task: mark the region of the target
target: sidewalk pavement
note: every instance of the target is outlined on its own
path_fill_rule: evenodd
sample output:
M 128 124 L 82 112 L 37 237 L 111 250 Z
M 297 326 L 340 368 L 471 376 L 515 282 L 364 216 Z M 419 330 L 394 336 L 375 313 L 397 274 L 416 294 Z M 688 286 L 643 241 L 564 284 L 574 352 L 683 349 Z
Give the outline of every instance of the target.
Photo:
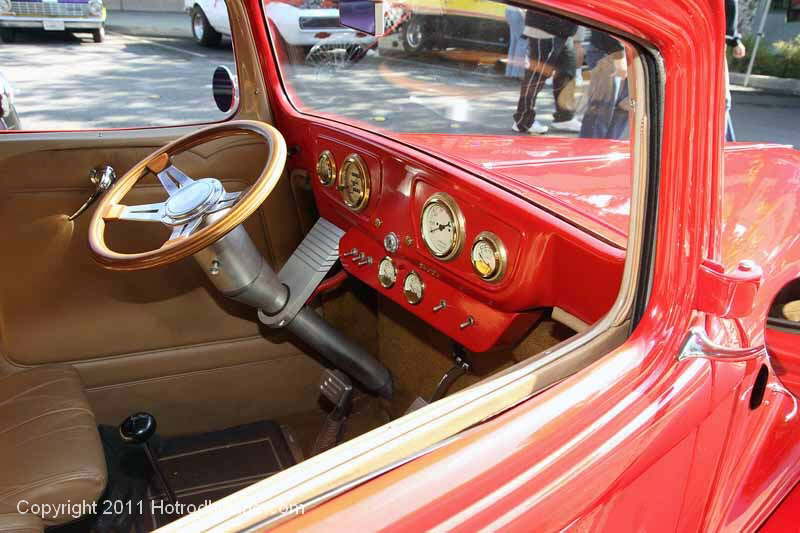
M 781 78 L 754 74 L 750 76 L 748 88 L 755 89 L 760 89 L 768 92 L 791 95 L 800 95 L 800 80 L 789 78 Z M 735 86 L 744 86 L 745 73 L 730 72 L 730 83 Z
M 173 37 L 192 38 L 189 14 L 188 13 L 131 11 L 109 11 L 106 26 L 109 31 L 138 36 Z

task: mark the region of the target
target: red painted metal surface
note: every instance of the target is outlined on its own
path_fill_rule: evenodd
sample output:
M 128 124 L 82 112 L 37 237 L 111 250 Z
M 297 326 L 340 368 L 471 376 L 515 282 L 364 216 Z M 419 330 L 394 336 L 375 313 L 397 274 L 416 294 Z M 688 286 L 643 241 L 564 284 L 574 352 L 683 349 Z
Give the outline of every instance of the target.
M 369 143 L 358 135 L 344 133 L 335 128 L 312 126 L 310 132 L 314 142 L 314 161 L 323 150 L 329 150 L 339 166 L 349 153 L 360 153 L 370 171 L 372 184 L 369 203 L 363 211 L 354 212 L 347 208 L 335 186 L 324 186 L 315 178 L 312 183 L 320 214 L 344 228 L 358 227 L 357 233 L 351 231 L 340 247 L 343 252 L 351 249 L 368 250 L 375 263 L 369 268 L 348 268 L 352 261 L 344 261 L 350 272 L 373 287 L 378 287 L 375 271 L 379 259 L 383 257 L 383 237 L 392 231 L 400 238 L 400 248 L 394 256 L 422 273 L 423 277 L 440 280 L 451 287 L 447 294 L 454 299 L 480 302 L 480 316 L 474 316 L 483 326 L 520 325 L 515 313 L 535 308 L 558 306 L 591 324 L 608 311 L 619 289 L 625 251 L 596 239 L 560 218 L 495 187 L 491 192 L 492 202 L 486 202 L 488 183 L 473 176 L 457 175 L 423 163 L 405 154 Z M 464 215 L 466 235 L 464 249 L 451 261 L 439 261 L 424 247 L 420 233 L 421 208 L 427 197 L 444 190 L 455 199 Z M 484 282 L 474 273 L 469 256 L 469 249 L 475 237 L 482 231 L 491 231 L 501 238 L 509 252 L 509 268 L 499 283 Z M 410 310 L 440 330 L 453 332 L 440 320 L 457 316 L 448 312 L 434 315 L 428 311 L 432 305 L 413 306 Z M 476 339 L 466 346 L 481 352 L 492 347 L 484 337 L 469 329 L 456 337 L 460 342 L 468 332 Z M 504 329 L 489 335 L 494 341 L 506 337 Z M 380 291 L 392 296 L 398 291 Z M 530 312 L 530 320 L 539 315 Z
M 704 325 L 715 332 L 715 342 L 731 346 L 763 344 L 766 312 L 777 291 L 800 272 L 800 246 L 792 216 L 800 199 L 800 162 L 796 151 L 772 147 L 746 147 L 746 153 L 725 163 L 728 180 L 722 178 L 724 9 L 721 2 L 678 0 L 645 3 L 625 0 L 586 3 L 576 0 L 544 0 L 540 3 L 616 30 L 659 51 L 663 64 L 663 114 L 655 262 L 648 308 L 633 334 L 623 345 L 580 372 L 501 415 L 466 432 L 449 444 L 364 484 L 280 526 L 285 530 L 310 530 L 557 531 L 565 528 L 596 531 L 752 531 L 762 524 L 800 478 L 800 433 L 796 401 L 771 371 L 762 403 L 753 410 L 750 405 L 756 375 L 767 358 L 735 363 L 700 360 L 676 361 L 689 327 Z M 323 123 L 336 129 L 340 140 L 353 139 L 423 166 L 458 183 L 483 184 L 486 199 L 496 196 L 496 188 L 412 146 L 413 140 L 396 139 L 352 125 L 300 114 L 289 102 L 272 58 L 257 0 L 248 0 L 275 117 L 288 142 L 305 148 L 289 165 L 313 169 L 313 128 Z M 696 310 L 701 264 L 712 260 L 730 272 L 742 259 L 752 260 L 763 269 L 764 279 L 750 314 L 732 320 L 705 316 Z M 622 227 L 613 215 L 592 219 L 610 235 Z M 572 226 L 566 237 L 580 241 L 587 233 Z M 452 153 L 447 158 L 467 169 L 462 154 Z
M 359 266 L 353 257 L 342 257 L 342 263 L 345 269 L 380 293 L 398 303 L 407 310 L 423 319 L 429 324 L 473 352 L 484 352 L 497 347 L 512 344 L 524 334 L 541 315 L 537 312 L 511 313 L 500 311 L 485 302 L 470 296 L 447 281 L 422 268 L 420 264 L 408 259 L 406 255 L 398 254 L 392 258 L 398 270 L 397 282 L 390 288 L 383 288 L 378 281 L 378 263 L 386 254 L 381 243 L 368 236 L 358 227 L 347 232 L 340 244 L 340 250 L 347 251 L 355 248 L 375 260 L 372 264 Z M 417 273 L 425 283 L 424 296 L 420 303 L 413 305 L 408 302 L 403 293 L 403 280 L 412 271 Z M 444 299 L 446 307 L 438 311 L 433 308 Z
M 760 530 L 760 533 L 797 533 L 800 529 L 800 522 L 797 517 L 800 517 L 800 483 L 791 492 L 781 504 Z

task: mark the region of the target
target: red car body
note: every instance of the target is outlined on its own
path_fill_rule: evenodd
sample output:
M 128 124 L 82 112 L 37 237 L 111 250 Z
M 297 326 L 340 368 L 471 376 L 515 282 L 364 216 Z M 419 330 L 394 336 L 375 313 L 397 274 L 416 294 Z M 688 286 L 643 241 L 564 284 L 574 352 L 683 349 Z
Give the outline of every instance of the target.
M 800 153 L 786 147 L 738 144 L 723 148 L 724 87 L 723 83 L 724 13 L 722 1 L 664 0 L 660 2 L 543 0 L 540 4 L 619 33 L 658 55 L 663 78 L 651 80 L 661 116 L 660 140 L 652 148 L 658 184 L 652 281 L 646 309 L 627 342 L 589 367 L 434 450 L 366 482 L 278 526 L 285 530 L 496 531 L 752 531 L 762 526 L 800 480 L 800 426 L 797 399 L 786 384 L 797 383 L 798 335 L 765 331 L 770 304 L 779 290 L 800 275 L 800 238 L 796 221 L 800 200 Z M 327 121 L 300 114 L 291 104 L 278 74 L 258 0 L 249 0 L 250 14 L 277 124 L 289 144 L 307 148 L 309 126 Z M 720 355 L 742 353 L 743 357 L 677 359 L 692 327 L 702 328 L 721 345 Z M 580 209 L 612 239 L 625 239 L 626 221 Z M 339 137 L 387 147 L 386 138 L 338 123 Z M 597 282 L 577 279 L 578 291 L 591 298 Z M 473 160 L 450 146 L 442 149 L 448 158 Z M 398 155 L 416 153 L 402 143 L 390 145 Z M 752 408 L 754 387 L 763 385 L 764 397 Z M 777 376 L 772 364 L 776 359 L 790 375 Z M 777 349 L 767 352 L 767 339 L 775 337 Z M 738 267 L 743 259 L 757 264 Z

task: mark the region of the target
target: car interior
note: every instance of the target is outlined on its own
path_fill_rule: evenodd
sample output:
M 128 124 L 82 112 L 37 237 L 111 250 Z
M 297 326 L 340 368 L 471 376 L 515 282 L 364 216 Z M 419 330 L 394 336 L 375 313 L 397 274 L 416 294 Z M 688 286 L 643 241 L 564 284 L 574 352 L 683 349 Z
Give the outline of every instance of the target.
M 259 57 L 256 44 L 270 36 L 253 28 L 242 2 L 228 1 L 237 66 L 236 100 L 228 120 L 208 125 L 125 130 L 18 134 L 0 142 L 0 220 L 5 250 L 0 275 L 0 531 L 148 531 L 173 523 L 176 518 L 244 489 L 256 491 L 293 467 L 322 468 L 324 460 L 346 462 L 348 457 L 404 457 L 413 448 L 398 446 L 393 455 L 381 455 L 404 423 L 438 429 L 434 422 L 487 391 L 480 386 L 505 388 L 522 368 L 533 377 L 480 415 L 486 417 L 570 375 L 621 342 L 627 334 L 625 319 L 604 323 L 626 281 L 627 227 L 638 208 L 631 201 L 633 171 L 642 165 L 633 146 L 645 137 L 580 148 L 554 137 L 544 152 L 531 154 L 536 138 L 510 147 L 532 161 L 524 165 L 491 152 L 503 139 L 442 134 L 432 145 L 417 131 L 392 134 L 323 112 L 302 112 L 289 101 L 292 63 L 277 39 L 270 58 Z M 627 213 L 601 204 L 594 219 L 574 207 L 604 200 L 582 197 L 563 182 L 584 172 L 618 177 L 610 186 L 628 190 Z M 477 422 L 468 417 L 414 443 L 434 442 Z M 539 189 L 527 183 L 523 167 L 537 170 Z M 602 331 L 579 345 L 569 344 L 602 324 Z M 318 492 L 345 479 L 319 477 Z M 313 106 L 316 100 L 298 87 L 298 98 Z M 446 154 L 461 149 L 472 156 L 455 160 Z M 564 194 L 544 194 L 561 185 Z M 293 469 L 298 480 L 313 478 Z M 91 509 L 76 502 L 98 502 Z

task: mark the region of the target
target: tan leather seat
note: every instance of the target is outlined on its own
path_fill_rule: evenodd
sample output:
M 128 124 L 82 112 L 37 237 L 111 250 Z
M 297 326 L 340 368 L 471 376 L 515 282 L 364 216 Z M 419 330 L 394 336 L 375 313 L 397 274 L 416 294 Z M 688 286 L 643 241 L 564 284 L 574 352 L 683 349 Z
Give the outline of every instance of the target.
M 50 366 L 37 368 L 0 377 L 0 532 L 5 531 L 3 515 L 12 515 L 6 518 L 7 526 L 18 514 L 39 515 L 47 526 L 73 521 L 82 512 L 74 505 L 86 502 L 87 507 L 96 501 L 105 488 L 107 476 L 105 459 L 94 415 L 90 407 L 77 372 L 72 367 Z M 52 512 L 48 514 L 42 505 L 51 505 Z M 72 509 L 63 504 L 72 504 Z

